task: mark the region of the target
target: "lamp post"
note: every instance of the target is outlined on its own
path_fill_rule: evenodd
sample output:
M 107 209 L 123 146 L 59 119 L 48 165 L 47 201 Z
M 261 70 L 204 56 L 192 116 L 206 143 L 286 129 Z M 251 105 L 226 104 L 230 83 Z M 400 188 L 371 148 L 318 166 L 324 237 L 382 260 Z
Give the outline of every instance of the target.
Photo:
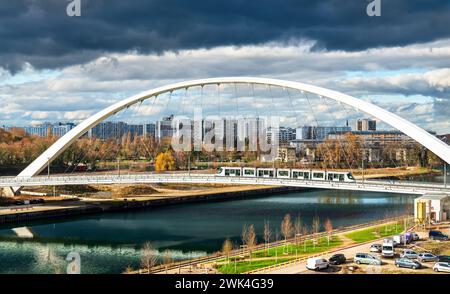
M 444 188 L 447 188 L 447 164 L 444 160 Z
M 47 171 L 47 175 L 49 179 L 50 177 L 50 158 L 46 158 L 48 159 Z

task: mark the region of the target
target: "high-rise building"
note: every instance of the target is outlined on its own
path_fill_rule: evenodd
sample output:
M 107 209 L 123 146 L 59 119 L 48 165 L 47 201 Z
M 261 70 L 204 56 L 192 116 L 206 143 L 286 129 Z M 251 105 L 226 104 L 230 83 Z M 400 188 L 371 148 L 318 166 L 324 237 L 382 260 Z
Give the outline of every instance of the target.
M 298 140 L 312 140 L 321 141 L 325 140 L 327 136 L 329 133 L 338 132 L 343 132 L 341 133 L 350 132 L 351 128 L 347 126 L 334 127 L 322 126 L 304 126 L 300 128 L 297 128 L 296 132 L 295 136 L 296 135 L 295 139 Z
M 175 115 L 171 115 L 167 117 L 163 117 L 162 120 L 156 122 L 156 134 L 155 138 L 158 140 L 162 140 L 164 138 L 172 138 L 174 131 L 172 124 Z
M 376 120 L 366 119 L 361 119 L 356 121 L 355 128 L 356 131 L 376 131 Z

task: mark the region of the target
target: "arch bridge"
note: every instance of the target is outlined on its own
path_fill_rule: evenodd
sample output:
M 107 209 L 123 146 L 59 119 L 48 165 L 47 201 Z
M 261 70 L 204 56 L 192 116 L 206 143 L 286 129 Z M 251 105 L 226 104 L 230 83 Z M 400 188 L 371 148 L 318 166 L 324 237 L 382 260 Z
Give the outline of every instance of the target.
M 38 175 L 58 156 L 76 140 L 98 124 L 116 113 L 133 105 L 144 101 L 148 99 L 155 99 L 161 94 L 174 91 L 180 89 L 187 89 L 192 87 L 210 85 L 233 84 L 244 84 L 276 86 L 286 89 L 292 89 L 307 93 L 315 94 L 323 98 L 327 98 L 352 107 L 371 116 L 376 118 L 385 123 L 400 131 L 431 151 L 439 157 L 446 163 L 450 163 L 450 146 L 420 127 L 397 115 L 371 103 L 343 93 L 328 89 L 308 84 L 298 82 L 275 79 L 252 77 L 224 77 L 220 78 L 215 78 L 201 79 L 176 83 L 160 87 L 137 94 L 114 104 L 102 110 L 83 121 L 65 135 L 58 140 L 37 158 L 28 166 L 13 180 L 3 179 L 3 187 L 7 180 L 10 184 L 8 189 L 12 193 L 19 191 L 21 186 L 26 185 L 26 181 Z M 60 180 L 53 183 L 56 184 L 64 184 Z M 40 183 L 45 184 L 43 180 Z

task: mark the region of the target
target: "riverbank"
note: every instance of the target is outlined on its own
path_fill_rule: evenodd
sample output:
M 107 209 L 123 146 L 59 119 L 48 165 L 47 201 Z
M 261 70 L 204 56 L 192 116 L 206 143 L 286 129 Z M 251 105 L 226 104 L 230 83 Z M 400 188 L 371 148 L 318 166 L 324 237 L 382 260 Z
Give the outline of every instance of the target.
M 34 205 L 3 207 L 0 211 L 0 224 L 9 223 L 20 223 L 38 219 L 51 218 L 61 218 L 87 214 L 122 211 L 136 209 L 143 209 L 152 207 L 208 201 L 223 201 L 233 199 L 256 197 L 267 195 L 293 192 L 307 190 L 303 188 L 286 187 L 248 186 L 229 186 L 209 190 L 191 191 L 180 191 L 171 193 L 146 196 L 140 196 L 112 199 L 101 199 L 81 198 L 78 200 L 54 201 L 40 205 Z

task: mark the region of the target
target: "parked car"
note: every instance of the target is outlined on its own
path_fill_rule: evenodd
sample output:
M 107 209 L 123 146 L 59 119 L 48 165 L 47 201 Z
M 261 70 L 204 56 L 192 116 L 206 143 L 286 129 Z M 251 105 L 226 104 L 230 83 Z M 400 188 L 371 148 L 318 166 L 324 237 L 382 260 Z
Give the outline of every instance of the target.
M 415 232 L 411 232 L 413 242 L 414 241 L 416 241 L 420 240 L 420 236 Z
M 394 242 L 392 238 L 385 238 L 383 241 L 382 249 L 381 253 L 382 257 L 394 257 L 395 253 L 394 246 Z
M 25 205 L 25 202 L 21 200 L 17 200 L 12 203 L 15 205 Z
M 382 249 L 382 245 L 380 244 L 372 244 L 370 248 L 370 252 L 380 253 Z
M 431 253 L 419 253 L 417 259 L 421 262 L 425 262 L 438 261 L 438 257 L 435 255 Z
M 307 269 L 312 270 L 318 271 L 322 269 L 325 269 L 329 267 L 329 263 L 326 259 L 319 257 L 314 257 L 312 258 L 308 258 L 307 260 L 306 267 Z
M 344 264 L 346 262 L 346 258 L 344 254 L 335 254 L 329 258 L 329 264 L 336 265 Z
M 438 262 L 450 262 L 450 256 L 448 255 L 439 255 L 438 258 Z
M 366 264 L 377 265 L 381 265 L 382 263 L 381 259 L 370 254 L 364 253 L 357 253 L 354 258 L 354 262 L 358 264 Z
M 418 253 L 417 253 L 414 251 L 409 249 L 405 249 L 400 255 L 401 258 L 416 259 L 418 258 Z
M 404 235 L 400 234 L 399 235 L 395 235 L 392 237 L 394 244 L 395 247 L 404 245 L 406 243 L 405 239 L 406 240 Z
M 446 241 L 447 241 L 449 237 L 441 232 L 442 231 L 430 230 L 429 233 L 429 239 L 433 240 Z
M 410 268 L 414 269 L 418 269 L 422 267 L 421 263 L 418 262 L 418 261 L 407 258 L 399 258 L 395 260 L 395 265 L 398 267 Z
M 433 270 L 437 272 L 450 272 L 450 263 L 448 262 L 438 262 L 433 266 Z

